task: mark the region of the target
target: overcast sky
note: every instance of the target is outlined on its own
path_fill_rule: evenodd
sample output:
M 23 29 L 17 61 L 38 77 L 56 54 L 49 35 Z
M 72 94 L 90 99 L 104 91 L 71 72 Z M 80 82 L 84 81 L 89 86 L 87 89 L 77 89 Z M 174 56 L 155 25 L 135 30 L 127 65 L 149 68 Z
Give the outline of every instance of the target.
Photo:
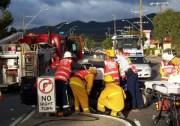
M 136 17 L 140 14 L 131 13 L 133 12 L 131 11 L 138 11 L 139 9 L 139 1 L 141 0 L 11 0 L 11 5 L 10 3 L 8 10 L 12 13 L 14 20 L 14 24 L 13 22 L 12 26 L 18 29 L 22 28 L 22 16 L 33 16 L 37 15 L 40 11 L 41 10 L 47 8 L 50 10 L 48 11 L 41 11 L 41 13 L 29 24 L 27 28 L 37 27 L 45 25 L 49 25 L 53 26 L 63 22 L 71 22 L 79 20 L 84 22 L 95 21 L 100 22 L 104 22 L 113 20 L 114 15 L 117 19 L 122 19 Z M 146 15 L 150 13 L 156 13 L 160 12 L 160 7 L 158 6 L 150 6 L 150 3 L 156 3 L 169 2 L 169 6 L 164 6 L 163 9 L 171 8 L 172 9 L 176 11 L 180 11 L 180 0 L 143 0 L 143 10 L 147 10 L 142 13 Z M 32 17 L 28 17 L 26 23 L 28 23 L 32 18 Z

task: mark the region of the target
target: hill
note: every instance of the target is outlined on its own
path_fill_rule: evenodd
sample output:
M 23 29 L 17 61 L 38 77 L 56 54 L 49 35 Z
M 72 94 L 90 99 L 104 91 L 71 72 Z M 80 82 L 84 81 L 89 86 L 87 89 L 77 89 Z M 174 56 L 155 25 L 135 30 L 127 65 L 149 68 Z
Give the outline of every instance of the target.
M 64 32 L 65 35 L 69 35 L 70 29 L 74 26 L 78 26 L 76 27 L 74 33 L 75 31 L 76 35 L 86 34 L 88 35 L 103 36 L 107 33 L 113 34 L 114 32 L 114 20 L 106 22 L 101 22 L 91 21 L 86 23 L 86 22 L 79 21 L 75 21 L 68 24 L 69 25 L 63 25 L 58 31 L 57 29 L 61 24 L 61 23 L 57 25 L 53 26 L 42 26 L 30 29 L 27 29 L 27 33 L 31 32 L 36 33 L 47 33 L 49 27 L 52 33 L 55 33 Z M 139 24 L 133 22 L 139 22 L 139 17 L 135 17 L 137 18 L 125 19 L 123 20 L 127 20 L 129 21 L 117 20 L 116 21 L 116 30 L 125 30 L 124 27 L 132 27 L 132 24 L 138 28 L 139 28 Z M 149 22 L 147 23 L 143 23 L 143 29 L 146 30 L 151 30 L 153 29 L 153 25 L 148 19 L 148 18 L 152 20 L 155 16 L 156 14 L 152 13 L 154 14 L 148 14 L 150 15 L 143 16 L 143 22 Z M 129 23 L 130 22 L 132 23 Z M 117 32 L 118 34 L 118 31 Z

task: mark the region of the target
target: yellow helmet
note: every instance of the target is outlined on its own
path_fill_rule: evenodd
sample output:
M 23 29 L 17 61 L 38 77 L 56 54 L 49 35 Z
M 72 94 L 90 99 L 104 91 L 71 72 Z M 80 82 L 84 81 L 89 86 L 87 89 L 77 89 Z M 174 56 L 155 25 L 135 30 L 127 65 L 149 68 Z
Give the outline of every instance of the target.
M 92 73 L 96 74 L 97 72 L 96 67 L 89 67 L 89 69 Z
M 106 55 L 110 57 L 115 57 L 115 54 L 113 50 L 106 50 Z
M 113 77 L 111 75 L 107 75 L 104 77 L 104 81 L 107 82 L 114 82 L 115 81 Z

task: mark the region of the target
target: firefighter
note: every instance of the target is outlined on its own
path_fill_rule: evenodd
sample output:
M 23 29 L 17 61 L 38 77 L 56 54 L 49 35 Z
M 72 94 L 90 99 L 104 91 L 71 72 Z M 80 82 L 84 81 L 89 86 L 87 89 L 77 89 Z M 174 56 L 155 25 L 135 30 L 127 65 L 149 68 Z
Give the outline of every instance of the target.
M 118 62 L 115 61 L 115 55 L 113 50 L 106 50 L 105 55 L 106 55 L 106 59 L 104 61 L 98 62 L 90 60 L 88 62 L 91 64 L 99 66 L 103 68 L 104 68 L 104 75 L 110 75 L 115 79 L 116 83 L 116 84 L 120 84 L 120 79 L 119 70 L 119 66 Z
M 73 56 L 71 52 L 67 51 L 64 54 L 63 58 L 60 62 L 59 66 L 58 66 L 54 75 L 56 88 L 56 102 L 59 107 L 60 110 L 63 110 L 63 112 L 57 111 L 57 116 L 60 116 L 67 115 L 71 114 L 70 106 L 68 100 L 68 84 L 70 77 L 72 73 L 72 70 L 76 69 L 77 70 L 83 70 L 86 68 L 83 65 L 79 64 L 72 60 Z
M 167 53 L 165 53 L 162 55 L 162 59 L 165 60 L 170 63 L 174 65 L 177 69 L 177 74 L 180 74 L 180 58 L 171 54 Z
M 162 60 L 160 65 L 159 72 L 161 76 L 161 81 L 168 81 L 170 75 L 177 72 L 177 70 L 176 66 L 175 66 L 167 61 L 166 60 Z
M 53 52 L 53 55 L 51 59 L 51 69 L 56 69 L 59 64 L 60 64 L 60 60 L 56 52 Z
M 96 72 L 97 72 L 95 67 L 90 67 L 89 69 L 85 70 L 80 70 L 75 73 L 71 78 L 69 83 L 73 93 L 74 97 L 74 102 L 75 112 L 80 112 L 80 105 L 84 113 L 88 113 L 90 112 L 89 107 L 89 101 L 88 97 L 91 91 L 93 85 L 93 81 L 96 74 Z
M 117 60 L 120 66 L 120 73 L 122 74 L 120 74 L 122 78 L 126 80 L 127 86 L 127 98 L 130 103 L 130 109 L 131 109 L 136 112 L 140 110 L 143 106 L 143 101 L 141 93 L 139 88 L 138 77 L 137 71 L 135 67 L 127 56 L 128 55 L 123 54 L 123 50 L 122 48 L 118 48 L 116 51 L 117 55 L 116 53 Z
M 106 53 L 106 60 L 103 62 L 105 63 L 104 76 L 109 75 L 111 75 L 114 79 L 116 83 L 116 84 L 120 84 L 120 79 L 119 70 L 119 66 L 118 62 L 115 61 L 115 54 L 113 50 L 107 50 Z
M 104 90 L 101 93 L 98 99 L 97 109 L 102 112 L 105 112 L 106 111 L 106 107 L 111 110 L 111 114 L 109 115 L 116 117 L 118 117 L 120 112 L 124 109 L 124 100 L 126 99 L 126 95 L 123 89 L 118 85 L 116 85 L 116 83 L 114 79 L 111 75 L 106 75 L 104 78 L 105 86 Z M 122 118 L 122 114 L 121 112 L 121 116 Z

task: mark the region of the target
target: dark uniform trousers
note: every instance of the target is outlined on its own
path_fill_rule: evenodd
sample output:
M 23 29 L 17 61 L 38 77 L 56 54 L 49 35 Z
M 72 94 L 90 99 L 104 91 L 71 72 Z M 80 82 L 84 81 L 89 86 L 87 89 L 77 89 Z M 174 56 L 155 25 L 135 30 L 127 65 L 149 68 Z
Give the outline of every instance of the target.
M 134 70 L 130 69 L 126 72 L 127 82 L 127 91 L 129 99 L 131 103 L 131 108 L 136 108 L 141 109 L 143 106 L 143 101 L 142 96 L 140 92 L 138 80 L 138 74 L 132 71 Z
M 60 107 L 59 108 L 61 111 L 62 109 L 65 110 L 70 108 L 69 102 L 68 99 L 68 83 L 60 80 L 55 80 L 56 92 L 56 105 Z

